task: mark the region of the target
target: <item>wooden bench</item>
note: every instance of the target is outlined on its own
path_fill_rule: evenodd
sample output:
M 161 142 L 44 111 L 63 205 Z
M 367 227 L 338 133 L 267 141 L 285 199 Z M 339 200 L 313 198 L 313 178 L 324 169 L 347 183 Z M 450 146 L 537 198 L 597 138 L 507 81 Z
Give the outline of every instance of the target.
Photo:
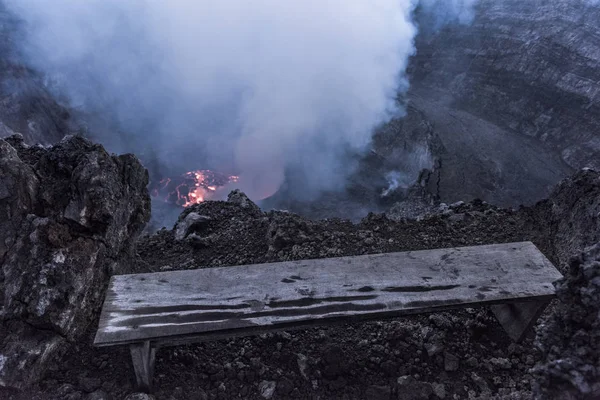
M 151 387 L 156 349 L 163 346 L 262 333 L 268 331 L 294 329 L 334 323 L 378 319 L 467 307 L 489 305 L 512 340 L 520 341 L 554 294 L 553 282 L 563 277 L 540 251 L 530 242 L 492 245 L 285 262 L 266 264 L 115 276 L 110 281 L 94 344 L 98 346 L 129 345 L 139 389 L 149 391 Z

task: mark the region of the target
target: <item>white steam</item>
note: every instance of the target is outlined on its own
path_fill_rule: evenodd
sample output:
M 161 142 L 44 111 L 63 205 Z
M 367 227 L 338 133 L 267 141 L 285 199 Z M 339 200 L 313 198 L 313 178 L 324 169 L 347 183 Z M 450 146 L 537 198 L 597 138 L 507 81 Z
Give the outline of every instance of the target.
M 439 28 L 443 25 L 451 23 L 470 24 L 475 16 L 475 5 L 481 0 L 419 0 L 425 13 L 430 17 L 432 22 L 435 26 L 435 28 Z
M 418 146 L 406 150 L 400 149 L 396 150 L 397 154 L 393 154 L 390 158 L 397 159 L 400 169 L 388 172 L 385 177 L 389 186 L 381 192 L 381 196 L 385 197 L 398 192 L 403 192 L 412 186 L 422 170 L 427 169 L 431 170 L 433 167 L 433 157 L 428 147 L 424 146 Z
M 411 19 L 416 0 L 254 0 L 195 1 L 191 0 L 5 0 L 9 8 L 23 20 L 27 40 L 23 50 L 33 67 L 47 74 L 74 107 L 110 119 L 112 126 L 125 133 L 118 139 L 114 129 L 102 139 L 118 151 L 152 150 L 163 165 L 193 169 L 209 167 L 221 168 L 240 175 L 240 186 L 253 198 L 257 199 L 272 194 L 283 181 L 285 170 L 295 169 L 307 178 L 309 192 L 342 185 L 347 169 L 343 156 L 349 151 L 361 151 L 368 143 L 374 128 L 400 112 L 395 101 L 398 91 L 407 89 L 404 73 L 413 45 L 416 29 Z M 461 10 L 450 7 L 444 10 L 460 14 L 459 21 L 466 18 Z M 425 6 L 439 6 L 434 0 L 423 0 Z

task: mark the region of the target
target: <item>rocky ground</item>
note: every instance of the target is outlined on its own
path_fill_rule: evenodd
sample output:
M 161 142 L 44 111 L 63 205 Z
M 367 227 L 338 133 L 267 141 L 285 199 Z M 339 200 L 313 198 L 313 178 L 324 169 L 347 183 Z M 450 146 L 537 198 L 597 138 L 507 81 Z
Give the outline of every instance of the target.
M 511 343 L 488 309 L 471 309 L 383 321 L 271 334 L 162 349 L 158 352 L 155 382 L 157 399 L 222 399 L 237 398 L 260 399 L 378 399 L 533 398 L 535 389 L 541 397 L 540 383 L 551 381 L 557 383 L 545 398 L 560 398 L 563 393 L 574 393 L 574 398 L 595 398 L 593 385 L 598 376 L 595 331 L 584 329 L 597 326 L 597 316 L 584 314 L 599 304 L 592 301 L 598 294 L 596 251 L 571 264 L 572 278 L 561 286 L 561 301 L 546 310 L 546 323 L 536 327 L 543 333 L 535 346 L 533 335 L 519 345 Z M 337 219 L 313 221 L 282 211 L 263 212 L 240 193 L 234 191 L 227 202 L 207 202 L 188 209 L 181 215 L 180 222 L 193 212 L 208 217 L 195 224 L 171 230 L 166 229 L 139 239 L 136 271 L 160 271 L 288 260 L 531 240 L 566 274 L 570 257 L 600 238 L 600 174 L 587 169 L 559 185 L 549 199 L 529 208 L 501 209 L 479 201 L 438 206 L 434 212 L 416 219 L 405 219 L 398 215 L 372 214 L 357 224 Z M 91 321 L 86 336 L 71 345 L 60 363 L 54 363 L 41 381 L 20 392 L 0 388 L 0 398 L 13 399 L 134 399 L 133 375 L 127 348 L 95 349 L 91 347 L 97 315 Z M 570 346 L 561 327 L 567 326 L 582 338 L 577 347 Z M 574 363 L 574 371 L 583 371 L 574 379 L 558 360 Z M 581 235 L 564 236 L 564 229 L 581 229 Z M 569 314 L 571 308 L 577 309 L 579 317 Z

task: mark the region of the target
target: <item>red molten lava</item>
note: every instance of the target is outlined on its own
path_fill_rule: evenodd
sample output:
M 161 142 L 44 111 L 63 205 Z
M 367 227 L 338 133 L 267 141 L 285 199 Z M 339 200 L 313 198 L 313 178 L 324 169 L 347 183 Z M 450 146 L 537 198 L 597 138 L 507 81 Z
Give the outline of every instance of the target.
M 188 172 L 178 177 L 169 178 L 165 178 L 153 185 L 150 192 L 152 196 L 161 198 L 166 202 L 179 205 L 185 207 L 200 203 L 206 200 L 210 200 L 215 194 L 217 189 L 233 182 L 237 182 L 239 178 L 236 176 L 230 176 L 207 170 L 198 170 Z

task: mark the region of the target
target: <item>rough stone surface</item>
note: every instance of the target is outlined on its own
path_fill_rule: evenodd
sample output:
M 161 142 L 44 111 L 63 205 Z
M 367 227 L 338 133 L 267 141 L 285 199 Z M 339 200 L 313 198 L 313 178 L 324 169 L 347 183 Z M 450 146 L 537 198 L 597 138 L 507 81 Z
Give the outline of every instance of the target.
M 51 148 L 32 147 L 23 143 L 22 137 L 14 136 L 0 141 L 0 260 L 0 315 L 3 326 L 0 342 L 0 385 L 25 387 L 39 378 L 43 371 L 56 357 L 66 342 L 80 339 L 101 305 L 107 280 L 111 274 L 132 271 L 135 240 L 149 217 L 149 198 L 146 188 L 148 174 L 133 155 L 111 156 L 103 148 L 80 137 L 68 137 Z
M 124 400 L 154 400 L 156 399 L 155 396 L 149 394 L 143 393 L 131 393 L 133 394 L 129 394 Z
M 450 353 L 446 352 L 444 356 L 444 367 L 447 372 L 457 371 L 459 367 L 459 359 L 457 356 Z
M 261 381 L 259 385 L 259 390 L 262 397 L 268 400 L 272 398 L 274 394 L 277 387 L 277 383 L 273 381 Z
M 571 261 L 569 274 L 556 285 L 559 304 L 556 310 L 539 329 L 537 341 L 543 352 L 543 361 L 534 368 L 534 373 L 537 378 L 535 391 L 538 398 L 551 399 L 600 399 L 600 242 Z
M 176 225 L 175 230 L 175 240 L 182 240 L 186 238 L 191 234 L 196 234 L 197 231 L 200 230 L 205 223 L 210 220 L 210 218 L 199 214 L 195 212 L 191 212 L 184 217 L 185 218 L 180 218 Z
M 600 8 L 597 2 L 586 0 L 558 0 L 550 2 L 543 0 L 481 0 L 478 4 L 473 22 L 467 25 L 452 25 L 437 31 L 429 29 L 426 24 L 428 16 L 423 14 L 422 33 L 416 42 L 417 52 L 411 66 L 413 82 L 432 87 L 448 89 L 452 94 L 457 109 L 466 109 L 510 131 L 538 140 L 557 152 L 566 163 L 576 169 L 588 166 L 600 169 L 600 122 L 594 116 L 600 112 L 600 28 L 597 23 L 600 18 Z
M 86 400 L 113 400 L 113 397 L 105 392 L 101 390 L 96 390 L 86 396 Z
M 375 396 L 403 397 L 460 399 L 464 398 L 531 399 L 533 378 L 530 368 L 542 360 L 542 354 L 528 337 L 521 345 L 512 343 L 488 309 L 468 309 L 380 321 L 275 333 L 161 349 L 157 352 L 155 382 L 157 398 L 190 399 L 242 398 L 256 400 L 264 399 L 259 386 L 263 380 L 263 392 L 274 384 L 273 399 L 341 398 L 364 399 Z M 136 269 L 139 273 L 327 257 L 531 240 L 566 274 L 568 267 L 561 262 L 562 252 L 557 250 L 587 242 L 591 232 L 570 244 L 565 236 L 555 236 L 564 217 L 583 229 L 590 228 L 577 218 L 588 215 L 587 207 L 594 207 L 596 172 L 582 171 L 553 191 L 555 196 L 562 196 L 561 186 L 579 195 L 572 214 L 558 197 L 518 210 L 499 208 L 481 201 L 464 202 L 434 209 L 416 219 L 391 219 L 381 214 L 371 214 L 358 223 L 336 219 L 313 221 L 288 212 L 275 211 L 265 212 L 233 202 L 207 202 L 185 209 L 181 221 L 192 212 L 210 218 L 189 233 L 211 241 L 201 248 L 186 240 L 175 240 L 176 230 L 163 230 L 139 240 Z M 0 397 L 15 400 L 55 400 L 67 398 L 84 398 L 90 390 L 101 390 L 119 400 L 136 391 L 127 348 L 99 349 L 89 347 L 95 333 L 92 325 L 86 339 L 66 349 L 63 363 L 54 366 L 51 374 L 32 388 L 11 396 L 0 390 Z M 457 370 L 445 371 L 445 353 L 457 356 L 459 361 Z M 559 204 L 555 209 L 564 211 L 553 217 L 551 204 Z M 450 219 L 451 215 L 463 215 L 461 219 Z
M 542 202 L 538 208 L 543 212 L 545 220 L 549 222 L 549 226 L 552 231 L 553 246 L 556 250 L 557 257 L 563 265 L 569 264 L 571 257 L 591 245 L 600 242 L 600 172 L 587 168 L 579 171 L 573 176 L 560 182 L 552 192 L 548 200 Z
M 433 383 L 432 386 L 433 392 L 436 397 L 440 399 L 445 399 L 446 397 L 446 390 L 444 384 L 438 383 Z
M 260 208 L 248 198 L 244 193 L 237 189 L 229 193 L 228 198 L 227 196 L 227 201 L 238 205 L 243 208 L 250 208 L 256 211 Z
M 432 395 L 433 391 L 432 385 L 426 382 L 421 382 L 417 381 L 414 377 L 410 376 L 401 376 L 397 381 L 398 400 L 424 400 L 428 399 Z

